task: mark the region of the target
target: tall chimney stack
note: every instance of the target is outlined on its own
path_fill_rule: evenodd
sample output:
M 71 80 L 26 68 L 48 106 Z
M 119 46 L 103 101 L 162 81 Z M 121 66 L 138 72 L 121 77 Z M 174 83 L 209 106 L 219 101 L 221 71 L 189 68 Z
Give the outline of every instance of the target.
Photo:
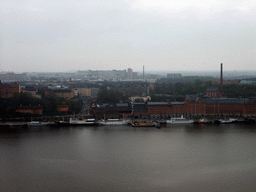
M 223 65 L 221 62 L 221 66 L 220 77 L 220 91 L 222 95 L 223 92 Z
M 143 79 L 145 79 L 145 75 L 144 66 L 143 64 Z

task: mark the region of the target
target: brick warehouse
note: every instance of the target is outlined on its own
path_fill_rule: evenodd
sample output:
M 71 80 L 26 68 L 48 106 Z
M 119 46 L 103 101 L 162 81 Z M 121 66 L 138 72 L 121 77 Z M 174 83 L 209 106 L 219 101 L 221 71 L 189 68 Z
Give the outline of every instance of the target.
M 184 102 L 152 102 L 124 104 L 108 105 L 98 105 L 90 109 L 95 118 L 102 118 L 104 114 L 109 117 L 119 118 L 125 115 L 125 117 L 133 116 L 137 116 L 139 117 L 144 116 L 165 115 L 163 116 L 174 115 L 215 115 L 219 114 L 234 115 L 256 115 L 256 98 L 206 98 L 199 94 L 195 95 L 187 95 Z

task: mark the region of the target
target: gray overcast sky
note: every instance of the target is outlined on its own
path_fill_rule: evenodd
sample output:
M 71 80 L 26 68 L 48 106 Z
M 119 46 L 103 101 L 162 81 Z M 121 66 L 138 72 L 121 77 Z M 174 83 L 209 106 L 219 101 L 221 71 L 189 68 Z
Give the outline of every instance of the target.
M 1 28 L 0 47 L 0 71 L 28 72 L 35 71 L 43 71 L 94 70 L 116 70 L 131 68 L 135 71 L 141 71 L 144 64 L 147 71 L 208 70 L 219 70 L 220 63 L 224 64 L 224 70 L 256 70 L 256 4 L 255 0 L 142 0 L 18 0 L 0 0 L 0 24 Z

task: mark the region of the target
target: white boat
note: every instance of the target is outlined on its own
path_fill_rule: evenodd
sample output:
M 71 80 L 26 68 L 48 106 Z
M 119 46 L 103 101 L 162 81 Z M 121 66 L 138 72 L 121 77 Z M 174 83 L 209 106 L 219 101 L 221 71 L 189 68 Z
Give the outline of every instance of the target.
M 102 120 L 97 122 L 101 125 L 112 125 L 110 126 L 117 125 L 127 125 L 129 121 L 127 120 L 113 119 L 110 119 L 106 120 Z
M 168 125 L 169 124 L 189 124 L 194 123 L 194 120 L 187 119 L 183 117 L 183 114 L 181 117 L 177 117 L 171 118 L 171 119 L 166 121 Z
M 227 120 L 219 119 L 220 124 L 228 124 L 233 122 L 229 119 Z
M 225 120 L 223 119 L 218 119 L 214 121 L 214 123 L 219 124 L 225 124 L 234 123 L 238 122 L 238 120 L 234 118 L 230 118 Z
M 230 118 L 228 119 L 232 122 L 230 123 L 234 123 L 238 122 L 238 119 L 234 118 Z
M 30 126 L 44 126 L 49 125 L 49 122 L 35 121 L 30 121 L 32 122 L 28 122 L 27 125 Z
M 96 125 L 97 123 L 95 119 L 89 119 L 75 118 L 70 118 L 69 121 L 69 125 L 73 126 L 77 126 L 82 125 L 80 126 L 85 125 Z

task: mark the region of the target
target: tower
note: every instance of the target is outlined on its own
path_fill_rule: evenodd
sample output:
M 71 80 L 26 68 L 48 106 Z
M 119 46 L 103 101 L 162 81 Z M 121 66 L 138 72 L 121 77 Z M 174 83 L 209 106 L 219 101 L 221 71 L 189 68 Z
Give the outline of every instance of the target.
M 145 79 L 145 75 L 144 66 L 143 64 L 143 79 Z
M 223 65 L 221 62 L 220 75 L 220 91 L 222 95 L 223 92 Z
M 133 79 L 133 72 L 131 68 L 128 68 L 128 79 Z

